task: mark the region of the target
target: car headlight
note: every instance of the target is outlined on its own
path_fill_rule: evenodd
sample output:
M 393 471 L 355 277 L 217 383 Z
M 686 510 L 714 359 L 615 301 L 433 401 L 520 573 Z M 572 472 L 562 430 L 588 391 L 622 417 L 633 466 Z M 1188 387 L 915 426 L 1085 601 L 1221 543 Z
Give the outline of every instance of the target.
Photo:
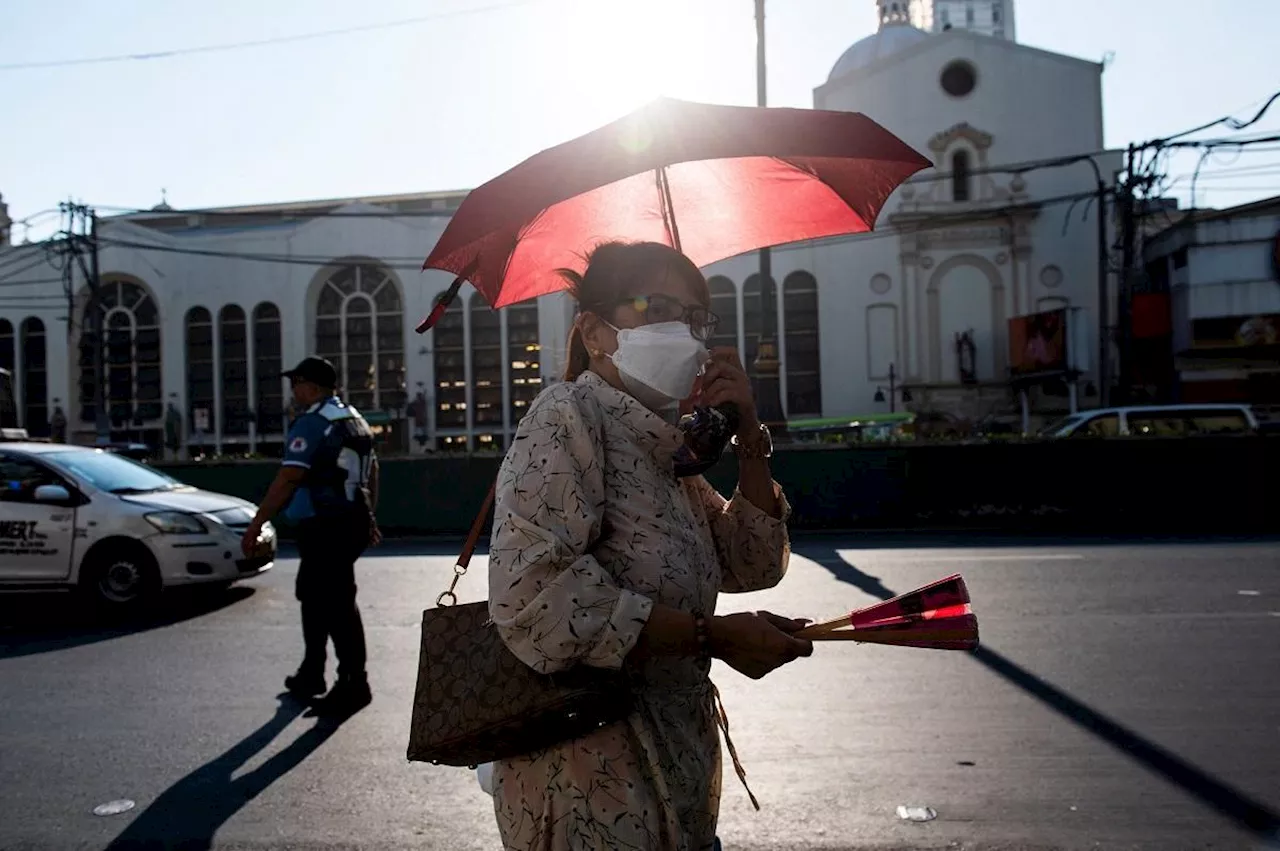
M 198 517 L 180 512 L 171 512 L 167 511 L 147 514 L 143 517 L 162 534 L 204 534 L 209 530 Z

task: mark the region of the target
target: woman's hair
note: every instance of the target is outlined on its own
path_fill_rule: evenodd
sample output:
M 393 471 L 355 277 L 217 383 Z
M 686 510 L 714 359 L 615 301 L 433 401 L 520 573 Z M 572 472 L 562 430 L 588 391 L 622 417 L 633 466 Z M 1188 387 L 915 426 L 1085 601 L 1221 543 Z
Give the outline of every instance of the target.
M 578 303 L 578 310 L 595 312 L 606 318 L 611 318 L 619 302 L 630 296 L 646 295 L 639 290 L 651 281 L 673 275 L 685 280 L 702 303 L 709 306 L 710 292 L 705 277 L 688 257 L 665 244 L 652 242 L 629 243 L 614 241 L 600 244 L 588 255 L 586 271 L 581 274 L 569 269 L 555 270 L 569 283 L 569 290 Z M 569 333 L 564 381 L 574 381 L 589 367 L 590 355 L 575 321 Z

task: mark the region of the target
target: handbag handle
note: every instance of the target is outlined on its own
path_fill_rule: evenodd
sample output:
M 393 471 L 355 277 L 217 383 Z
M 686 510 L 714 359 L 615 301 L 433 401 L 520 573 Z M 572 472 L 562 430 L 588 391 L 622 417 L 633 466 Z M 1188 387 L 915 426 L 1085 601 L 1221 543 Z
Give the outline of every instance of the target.
M 436 602 L 440 607 L 457 604 L 457 599 L 455 591 L 458 580 L 466 573 L 470 559 L 478 542 L 479 537 L 494 501 L 496 484 L 496 479 L 490 487 L 483 503 L 473 522 L 472 526 L 454 568 L 454 575 L 448 589 L 438 596 Z

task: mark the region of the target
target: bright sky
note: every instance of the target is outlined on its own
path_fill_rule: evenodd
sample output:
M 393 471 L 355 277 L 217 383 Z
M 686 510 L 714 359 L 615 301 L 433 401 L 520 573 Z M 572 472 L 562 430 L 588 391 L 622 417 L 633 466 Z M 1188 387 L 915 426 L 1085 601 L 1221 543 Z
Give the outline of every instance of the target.
M 224 0 L 215 3 L 186 0 L 4 0 L 0 5 L 0 66 L 202 47 L 434 16 L 420 23 L 286 43 L 145 60 L 31 69 L 0 68 L 0 189 L 14 218 L 28 217 L 71 197 L 102 207 L 151 207 L 166 189 L 170 205 L 183 208 L 463 188 L 479 184 L 539 150 L 586 132 L 658 95 L 746 105 L 755 102 L 755 41 L 752 0 Z M 1015 0 L 1019 42 L 1093 60 L 1115 52 L 1104 78 L 1106 138 L 1109 147 L 1161 136 L 1229 114 L 1248 118 L 1280 84 L 1280 0 Z M 812 106 L 812 93 L 846 46 L 875 30 L 874 0 L 768 0 L 770 105 Z M 1196 197 L 1201 205 L 1225 206 L 1280 193 L 1280 144 L 1266 152 L 1216 155 L 1205 164 Z M 1184 206 L 1197 155 L 1185 154 L 1169 165 Z M 1279 102 L 1252 131 L 1280 129 Z M 45 237 L 55 215 L 29 235 Z

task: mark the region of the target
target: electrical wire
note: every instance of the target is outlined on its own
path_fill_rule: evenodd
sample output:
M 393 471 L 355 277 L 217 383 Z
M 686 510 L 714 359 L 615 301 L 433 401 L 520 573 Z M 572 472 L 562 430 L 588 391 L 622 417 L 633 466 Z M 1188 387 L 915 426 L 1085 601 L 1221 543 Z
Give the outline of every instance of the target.
M 313 218 L 362 218 L 385 219 L 408 218 L 449 218 L 457 214 L 457 208 L 411 211 L 348 211 L 336 210 L 276 209 L 247 210 L 230 208 L 193 208 L 160 210 L 110 205 L 94 205 L 96 210 L 128 217 L 138 217 L 145 224 L 145 217 L 163 218 L 188 216 L 285 219 L 302 221 Z M 1098 158 L 1102 156 L 1120 154 L 1118 150 L 1101 149 L 1086 153 L 971 169 L 967 173 L 973 177 L 999 174 L 1020 175 L 1040 170 L 1059 167 Z M 907 180 L 904 185 L 916 186 L 927 183 L 952 180 L 955 172 L 934 168 Z M 361 199 L 336 199 L 316 202 L 317 206 L 330 203 L 339 206 Z M 455 193 L 431 193 L 443 196 L 465 196 L 468 190 L 460 190 Z M 371 198 L 366 203 L 377 204 L 377 198 Z
M 164 59 L 189 55 L 229 51 L 298 42 L 416 25 L 445 19 L 509 9 L 545 0 L 509 0 L 511 1 L 466 9 L 453 10 L 372 24 L 362 25 L 269 38 L 148 52 L 90 57 L 0 64 L 0 71 L 12 71 Z
M 15 276 L 19 276 L 23 274 L 39 267 L 48 265 L 48 258 L 42 254 L 33 261 L 25 266 L 15 269 L 6 269 L 0 270 L 0 287 L 13 286 L 25 286 L 29 284 L 29 281 L 12 280 Z
M 1014 215 L 1060 204 L 1073 204 L 1097 198 L 1095 190 L 1074 193 L 985 209 L 969 209 L 952 212 L 937 212 L 920 221 L 902 227 L 887 225 L 866 233 L 806 242 L 800 245 L 778 246 L 774 251 L 806 249 L 818 244 L 840 244 L 850 241 L 867 241 L 926 230 L 932 230 L 966 223 L 1005 220 Z M 312 256 L 260 253 L 197 248 L 188 246 L 165 245 L 128 239 L 119 239 L 100 233 L 99 240 L 102 246 L 202 257 L 314 267 L 334 265 L 336 261 L 333 256 Z M 420 257 L 378 257 L 379 264 L 387 268 L 406 271 L 420 271 L 422 266 Z
M 1228 115 L 1205 124 L 1156 140 L 1152 143 L 1161 146 L 1169 146 L 1170 143 L 1189 135 L 1209 129 L 1223 123 L 1233 130 L 1242 130 L 1257 123 L 1280 97 L 1280 90 L 1270 96 L 1252 119 L 1245 122 Z

